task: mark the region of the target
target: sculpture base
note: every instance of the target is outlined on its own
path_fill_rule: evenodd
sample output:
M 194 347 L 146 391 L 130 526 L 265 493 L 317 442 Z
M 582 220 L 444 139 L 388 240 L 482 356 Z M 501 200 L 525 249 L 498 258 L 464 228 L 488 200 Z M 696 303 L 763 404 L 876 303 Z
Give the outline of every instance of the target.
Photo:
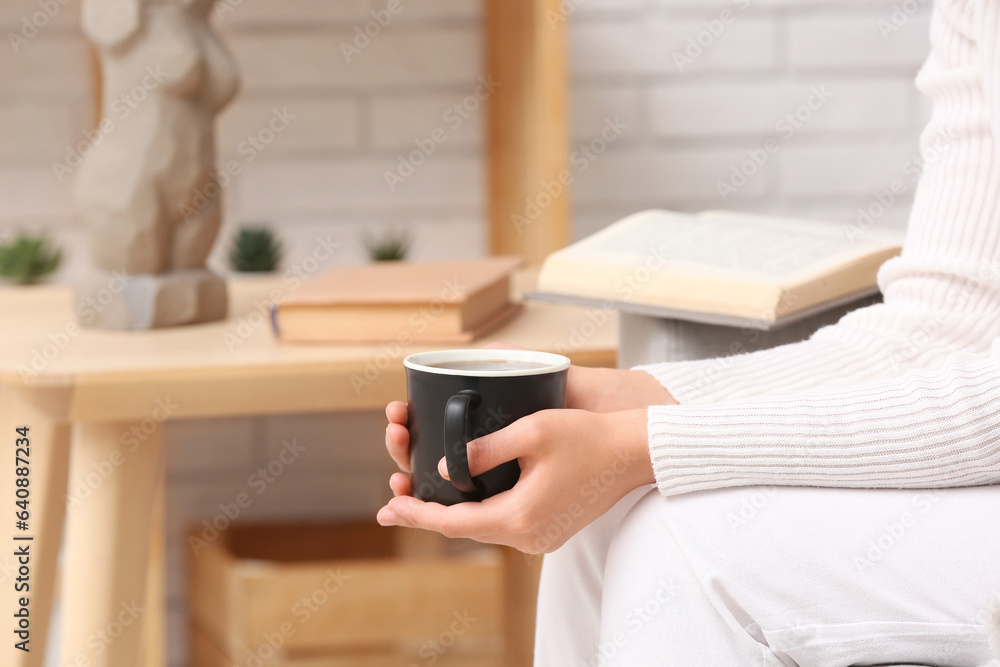
M 100 272 L 79 283 L 76 292 L 76 313 L 82 326 L 86 327 L 125 330 L 141 330 L 207 322 L 225 319 L 228 308 L 228 295 L 225 280 L 206 270 L 190 270 L 151 275 L 128 275 L 118 272 Z

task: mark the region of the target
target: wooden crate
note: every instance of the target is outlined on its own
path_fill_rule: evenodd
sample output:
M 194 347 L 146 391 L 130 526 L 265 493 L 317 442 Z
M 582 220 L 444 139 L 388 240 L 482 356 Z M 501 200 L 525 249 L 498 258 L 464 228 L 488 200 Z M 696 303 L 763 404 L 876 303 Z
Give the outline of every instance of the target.
M 191 622 L 191 667 L 393 667 L 430 664 L 496 667 L 502 664 L 502 557 L 497 549 L 448 540 L 426 532 L 364 524 L 234 525 L 189 559 L 188 592 Z

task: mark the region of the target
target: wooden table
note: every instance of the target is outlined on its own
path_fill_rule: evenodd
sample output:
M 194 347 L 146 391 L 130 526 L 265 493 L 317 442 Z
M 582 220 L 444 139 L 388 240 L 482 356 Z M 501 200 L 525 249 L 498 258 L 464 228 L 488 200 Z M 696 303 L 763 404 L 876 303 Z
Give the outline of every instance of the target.
M 233 320 L 205 325 L 149 332 L 115 332 L 76 329 L 69 289 L 50 287 L 0 290 L 0 438 L 4 454 L 0 467 L 0 492 L 5 520 L 0 531 L 0 554 L 14 553 L 14 428 L 29 425 L 31 441 L 30 516 L 31 554 L 31 653 L 16 651 L 8 629 L 4 634 L 0 665 L 40 667 L 56 588 L 57 560 L 65 517 L 65 558 L 61 583 L 62 625 L 60 666 L 126 667 L 163 664 L 163 477 L 162 424 L 165 419 L 375 409 L 406 395 L 402 356 L 422 348 L 372 345 L 277 345 L 257 307 L 278 281 L 240 280 L 231 285 Z M 523 315 L 490 337 L 540 350 L 565 351 L 576 364 L 614 366 L 617 323 L 612 319 L 595 332 L 583 309 L 528 303 Z M 513 641 L 508 664 L 522 666 L 531 664 L 534 570 L 524 557 L 509 558 L 509 627 Z M 12 573 L 1 567 L 0 610 L 9 628 L 16 604 Z M 67 476 L 75 480 L 90 475 L 95 484 L 90 498 L 66 508 Z M 370 384 L 357 389 L 351 378 L 370 377 Z M 129 609 L 133 604 L 145 609 L 135 619 Z M 0 567 L 13 563 L 0 555 Z

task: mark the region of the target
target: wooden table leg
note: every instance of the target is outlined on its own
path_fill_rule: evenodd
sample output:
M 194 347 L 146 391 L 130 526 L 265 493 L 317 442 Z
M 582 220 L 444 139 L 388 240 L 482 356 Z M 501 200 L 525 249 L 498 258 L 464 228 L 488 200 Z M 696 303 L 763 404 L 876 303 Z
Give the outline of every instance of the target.
M 29 653 L 14 649 L 11 641 L 5 641 L 0 651 L 0 664 L 16 667 L 39 667 L 43 664 L 57 580 L 58 561 L 64 524 L 70 429 L 67 424 L 54 420 L 35 401 L 62 400 L 58 390 L 53 390 L 52 396 L 42 396 L 36 390 L 28 401 L 22 390 L 6 385 L 0 392 L 0 485 L 2 506 L 10 511 L 3 514 L 4 522 L 0 526 L 0 539 L 3 543 L 0 559 L 0 584 L 4 593 L 0 596 L 0 610 L 6 628 L 14 614 L 16 605 L 14 579 L 19 576 L 15 557 L 13 535 L 34 537 L 30 542 L 17 542 L 18 546 L 27 545 L 31 554 L 30 591 L 24 594 L 29 597 L 30 629 Z M 15 428 L 28 425 L 30 464 L 29 530 L 22 532 L 14 527 L 15 477 Z
M 147 566 L 147 612 L 142 630 L 141 649 L 141 664 L 145 667 L 163 667 L 166 662 L 166 632 L 164 615 L 159 613 L 147 613 L 151 607 L 162 609 L 166 599 L 165 508 L 164 504 L 165 482 L 162 477 L 158 481 L 153 509 L 153 514 L 150 538 L 150 555 Z
M 505 595 L 504 616 L 505 664 L 509 667 L 530 667 L 533 663 L 537 594 L 541 568 L 542 556 L 530 556 L 516 550 L 504 548 L 504 587 Z
M 79 480 L 89 480 L 87 497 L 71 504 L 68 509 L 63 589 L 61 665 L 87 664 L 91 667 L 120 667 L 140 665 L 142 628 L 163 623 L 163 600 L 147 600 L 147 581 L 157 490 L 162 482 L 163 468 L 160 425 L 147 420 L 141 428 L 129 423 L 75 424 L 70 465 L 71 491 Z

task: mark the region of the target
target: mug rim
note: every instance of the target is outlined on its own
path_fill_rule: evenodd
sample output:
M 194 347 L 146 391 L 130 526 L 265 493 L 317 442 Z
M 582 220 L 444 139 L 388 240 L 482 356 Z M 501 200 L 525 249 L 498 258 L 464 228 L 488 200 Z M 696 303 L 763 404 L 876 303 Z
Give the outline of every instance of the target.
M 450 349 L 420 352 L 409 355 L 403 359 L 404 368 L 433 374 L 474 377 L 511 377 L 549 374 L 565 370 L 571 365 L 569 357 L 554 353 L 529 350 L 497 349 Z M 547 364 L 538 368 L 503 370 L 475 371 L 434 367 L 430 364 L 454 362 L 460 361 L 519 361 L 541 363 Z

